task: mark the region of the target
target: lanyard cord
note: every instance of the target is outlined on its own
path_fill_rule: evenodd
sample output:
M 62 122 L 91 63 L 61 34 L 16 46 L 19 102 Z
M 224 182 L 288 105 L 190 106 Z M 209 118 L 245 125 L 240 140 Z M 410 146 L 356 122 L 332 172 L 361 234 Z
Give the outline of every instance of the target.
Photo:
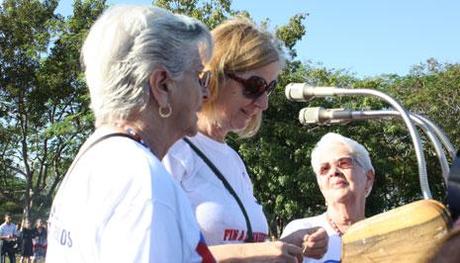
M 79 153 L 77 157 L 73 162 L 67 173 L 68 174 L 70 174 L 73 169 L 80 158 L 94 146 L 102 141 L 112 137 L 123 137 L 128 138 L 137 142 L 141 144 L 145 147 L 147 147 L 143 141 L 130 134 L 122 133 L 117 132 L 119 133 L 113 133 L 107 134 L 101 137 L 94 141 L 80 153 Z
M 247 228 L 247 237 L 245 241 L 246 242 L 254 242 L 252 228 L 245 208 L 240 199 L 230 184 L 225 178 L 215 165 L 211 162 L 201 150 L 188 139 L 189 138 L 184 137 L 183 139 L 208 166 L 214 173 L 222 182 L 225 187 L 228 191 L 234 198 L 239 206 L 244 216 L 246 222 Z

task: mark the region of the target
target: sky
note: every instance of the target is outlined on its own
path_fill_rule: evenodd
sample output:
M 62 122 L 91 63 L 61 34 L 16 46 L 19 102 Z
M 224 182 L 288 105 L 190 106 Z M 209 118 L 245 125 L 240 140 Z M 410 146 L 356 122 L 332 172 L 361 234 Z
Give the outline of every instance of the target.
M 382 0 L 378 1 L 362 0 L 247 0 L 233 0 L 231 9 L 248 11 L 257 23 L 269 18 L 271 28 L 286 24 L 293 15 L 300 13 L 309 13 L 304 23 L 307 32 L 303 39 L 295 45 L 300 61 L 307 61 L 331 69 L 344 69 L 361 77 L 366 77 L 393 73 L 401 75 L 407 74 L 412 66 L 425 62 L 428 58 L 434 58 L 441 62 L 454 63 L 460 63 L 460 0 Z M 57 12 L 66 15 L 71 14 L 72 6 L 72 0 L 61 0 Z M 108 0 L 108 4 L 141 4 L 150 5 L 152 0 Z

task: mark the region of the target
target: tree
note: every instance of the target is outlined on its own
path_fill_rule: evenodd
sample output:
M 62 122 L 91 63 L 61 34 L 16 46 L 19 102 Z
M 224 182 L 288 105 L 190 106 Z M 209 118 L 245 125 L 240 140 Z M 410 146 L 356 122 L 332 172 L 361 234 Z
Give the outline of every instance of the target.
M 254 186 L 256 196 L 263 206 L 268 219 L 272 235 L 277 237 L 287 222 L 296 218 L 314 215 L 325 210 L 324 200 L 316 184 L 316 178 L 311 169 L 309 156 L 314 145 L 325 133 L 332 131 L 351 137 L 365 145 L 371 155 L 377 174 L 377 179 L 367 205 L 367 215 L 373 215 L 422 198 L 418 178 L 417 163 L 409 134 L 401 120 L 358 122 L 340 126 L 302 127 L 297 120 L 297 114 L 304 104 L 287 101 L 284 96 L 284 86 L 291 82 L 306 82 L 310 84 L 375 89 L 382 91 L 394 97 L 410 110 L 419 113 L 425 113 L 436 122 L 442 120 L 444 128 L 452 138 L 459 138 L 455 126 L 458 122 L 458 65 L 442 65 L 434 61 L 414 67 L 412 74 L 406 76 L 384 75 L 363 79 L 356 78 L 353 74 L 343 70 L 329 69 L 296 60 L 295 44 L 307 33 L 303 22 L 309 14 L 298 14 L 291 18 L 288 24 L 276 28 L 276 35 L 284 44 L 289 55 L 286 67 L 280 76 L 277 91 L 270 98 L 270 106 L 264 115 L 264 122 L 260 131 L 254 138 L 241 140 L 235 134 L 226 141 L 237 149 L 247 164 Z M 187 14 L 201 19 L 212 28 L 226 17 L 235 14 L 244 14 L 249 17 L 248 12 L 231 10 L 230 1 L 208 1 L 208 2 L 188 1 L 156 1 L 155 3 L 176 12 Z M 308 106 L 321 106 L 327 108 L 344 107 L 354 109 L 385 109 L 389 105 L 375 98 L 359 97 L 338 98 L 319 99 L 308 102 Z M 431 188 L 436 199 L 444 200 L 445 196 L 439 166 L 433 150 L 429 146 L 424 136 L 425 150 Z M 442 85 L 442 98 L 436 91 L 440 90 Z M 449 107 L 442 107 L 443 102 L 448 102 Z M 261 26 L 268 26 L 268 21 L 264 21 Z M 458 145 L 458 139 L 454 139 L 454 144 Z
M 234 143 L 248 165 L 254 182 L 255 193 L 264 206 L 273 236 L 278 236 L 286 223 L 293 219 L 315 215 L 325 211 L 324 201 L 316 184 L 316 180 L 310 165 L 310 153 L 315 143 L 327 132 L 335 132 L 351 137 L 360 142 L 369 150 L 377 175 L 372 194 L 367 201 L 366 214 L 370 216 L 422 198 L 418 176 L 417 161 L 409 134 L 401 120 L 357 122 L 339 126 L 301 126 L 297 120 L 297 115 L 301 107 L 308 105 L 285 100 L 283 89 L 286 84 L 292 82 L 304 82 L 327 86 L 363 88 L 380 90 L 394 97 L 405 107 L 413 112 L 424 114 L 437 123 L 445 130 L 455 145 L 459 145 L 457 124 L 459 120 L 458 107 L 460 100 L 458 93 L 460 73 L 457 64 L 438 64 L 434 67 L 432 61 L 414 68 L 413 73 L 407 76 L 385 75 L 360 80 L 344 70 L 333 70 L 294 62 L 290 63 L 281 76 L 278 91 L 270 99 L 270 106 L 265 115 L 261 131 L 252 140 L 241 140 L 235 139 Z M 389 106 L 375 98 L 354 96 L 313 100 L 307 103 L 310 107 L 319 106 L 327 108 L 373 109 L 384 109 Z M 430 185 L 435 199 L 445 201 L 445 191 L 438 162 L 433 149 L 429 145 L 425 136 L 421 136 L 424 141 Z
M 52 197 L 81 143 L 91 131 L 92 118 L 88 110 L 88 98 L 79 66 L 79 52 L 84 35 L 94 20 L 105 7 L 105 1 L 75 1 L 73 15 L 67 18 L 54 14 L 58 1 L 54 0 L 47 1 L 29 0 L 5 0 L 0 10 L 0 45 L 1 49 L 0 82 L 0 99 L 2 103 L 0 109 L 0 156 L 2 165 L 0 167 L 0 199 L 23 203 L 23 217 L 30 217 L 32 208 L 37 214 L 44 213 L 50 206 Z M 29 15 L 32 9 L 35 15 Z
M 239 13 L 231 9 L 231 0 L 212 0 L 208 1 L 188 0 L 154 0 L 153 4 L 162 8 L 164 8 L 172 12 L 187 15 L 203 21 L 208 27 L 212 29 L 223 21 L 229 16 L 233 16 Z
M 393 96 L 411 111 L 426 115 L 443 128 L 456 146 L 460 145 L 460 133 L 458 128 L 460 108 L 460 64 L 442 64 L 433 59 L 414 67 L 408 76 L 384 75 L 362 79 L 344 70 L 331 69 L 296 60 L 295 45 L 307 32 L 304 22 L 309 14 L 299 14 L 292 17 L 287 25 L 275 27 L 276 35 L 286 46 L 287 64 L 279 79 L 277 90 L 270 98 L 270 108 L 265 112 L 262 128 L 254 138 L 241 140 L 234 135 L 226 141 L 238 151 L 246 162 L 254 184 L 256 197 L 264 207 L 273 237 L 277 237 L 287 222 L 293 219 L 317 214 L 323 211 L 325 206 L 310 165 L 309 157 L 314 144 L 327 132 L 335 131 L 363 143 L 369 151 L 377 172 L 377 179 L 367 205 L 367 215 L 373 215 L 421 198 L 416 160 L 408 132 L 400 120 L 359 122 L 338 126 L 301 126 L 297 119 L 298 111 L 308 103 L 288 102 L 284 96 L 284 85 L 293 82 L 305 82 L 313 84 L 376 89 Z M 89 97 L 79 64 L 79 50 L 89 27 L 106 6 L 103 0 L 74 1 L 74 13 L 67 18 L 54 13 L 58 0 L 41 1 L 34 0 L 4 0 L 0 10 L 0 209 L 16 209 L 15 204 L 23 203 L 25 216 L 45 213 L 50 206 L 53 195 L 81 144 L 93 130 L 93 118 L 88 108 Z M 236 15 L 251 16 L 248 12 L 231 9 L 231 0 L 188 1 L 184 0 L 156 0 L 153 4 L 201 19 L 212 29 L 228 17 Z M 311 100 L 307 106 L 321 106 L 326 108 L 381 109 L 389 106 L 377 99 L 362 97 L 344 97 Z M 430 185 L 436 199 L 444 201 L 445 195 L 438 162 L 434 152 L 424 136 Z M 269 19 L 261 23 L 268 28 Z M 30 10 L 34 10 L 34 16 L 29 16 Z

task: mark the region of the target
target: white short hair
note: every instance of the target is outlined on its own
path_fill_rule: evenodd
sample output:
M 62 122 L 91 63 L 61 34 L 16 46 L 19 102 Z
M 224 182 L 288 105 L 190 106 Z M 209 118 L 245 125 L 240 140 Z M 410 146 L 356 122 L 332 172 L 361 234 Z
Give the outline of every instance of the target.
M 330 148 L 338 144 L 342 144 L 349 149 L 351 155 L 362 165 L 366 172 L 370 170 L 375 173 L 374 169 L 372 165 L 369 153 L 364 146 L 357 142 L 352 139 L 348 138 L 336 133 L 328 133 L 322 137 L 315 146 L 311 154 L 311 164 L 314 172 L 318 176 L 321 163 L 320 162 L 320 156 L 329 154 Z
M 161 66 L 167 70 L 173 78 L 180 77 L 193 63 L 197 56 L 191 51 L 200 45 L 209 53 L 212 48 L 212 40 L 209 30 L 202 22 L 186 16 L 173 14 L 163 9 L 155 7 L 128 5 L 122 5 L 109 8 L 102 14 L 91 28 L 82 48 L 81 60 L 91 98 L 91 108 L 95 114 L 96 126 L 116 120 L 128 118 L 134 110 L 142 111 L 146 107 L 149 97 L 149 76 L 156 67 Z

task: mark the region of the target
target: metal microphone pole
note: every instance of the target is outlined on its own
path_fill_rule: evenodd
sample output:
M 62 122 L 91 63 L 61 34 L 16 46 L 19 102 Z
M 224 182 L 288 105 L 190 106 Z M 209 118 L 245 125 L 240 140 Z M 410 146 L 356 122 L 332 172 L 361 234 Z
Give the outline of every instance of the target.
M 453 161 L 456 157 L 457 149 L 455 148 L 443 130 L 433 122 L 429 119 L 421 115 L 416 115 L 434 130 L 443 144 Z
M 413 143 L 416 154 L 418 164 L 419 178 L 421 188 L 424 199 L 431 199 L 432 195 L 429 186 L 426 168 L 426 163 L 419 135 L 409 116 L 405 110 L 396 100 L 382 92 L 376 90 L 366 89 L 356 89 L 336 88 L 330 87 L 322 89 L 320 88 L 310 88 L 303 84 L 289 84 L 286 88 L 286 98 L 293 100 L 304 101 L 311 97 L 319 97 L 338 96 L 355 95 L 374 96 L 384 100 L 400 113 L 402 118 L 408 129 Z
M 439 139 L 438 140 L 439 135 L 432 126 L 435 123 L 431 122 L 427 122 L 428 118 L 421 118 L 420 115 L 408 112 L 411 119 L 427 136 L 432 144 L 435 150 L 437 156 L 440 163 L 443 178 L 446 184 L 449 173 L 449 165 L 444 151 L 441 143 Z M 332 119 L 324 121 L 324 124 L 334 124 L 342 122 L 348 122 L 356 120 L 370 120 L 392 118 L 397 117 L 401 117 L 398 111 L 390 110 L 380 110 L 358 111 L 353 111 L 344 109 L 343 111 L 348 111 L 349 113 L 348 117 L 340 118 L 345 115 L 338 114 Z M 449 150 L 446 146 L 446 150 L 449 151 Z M 307 108 L 301 109 L 303 110 Z

